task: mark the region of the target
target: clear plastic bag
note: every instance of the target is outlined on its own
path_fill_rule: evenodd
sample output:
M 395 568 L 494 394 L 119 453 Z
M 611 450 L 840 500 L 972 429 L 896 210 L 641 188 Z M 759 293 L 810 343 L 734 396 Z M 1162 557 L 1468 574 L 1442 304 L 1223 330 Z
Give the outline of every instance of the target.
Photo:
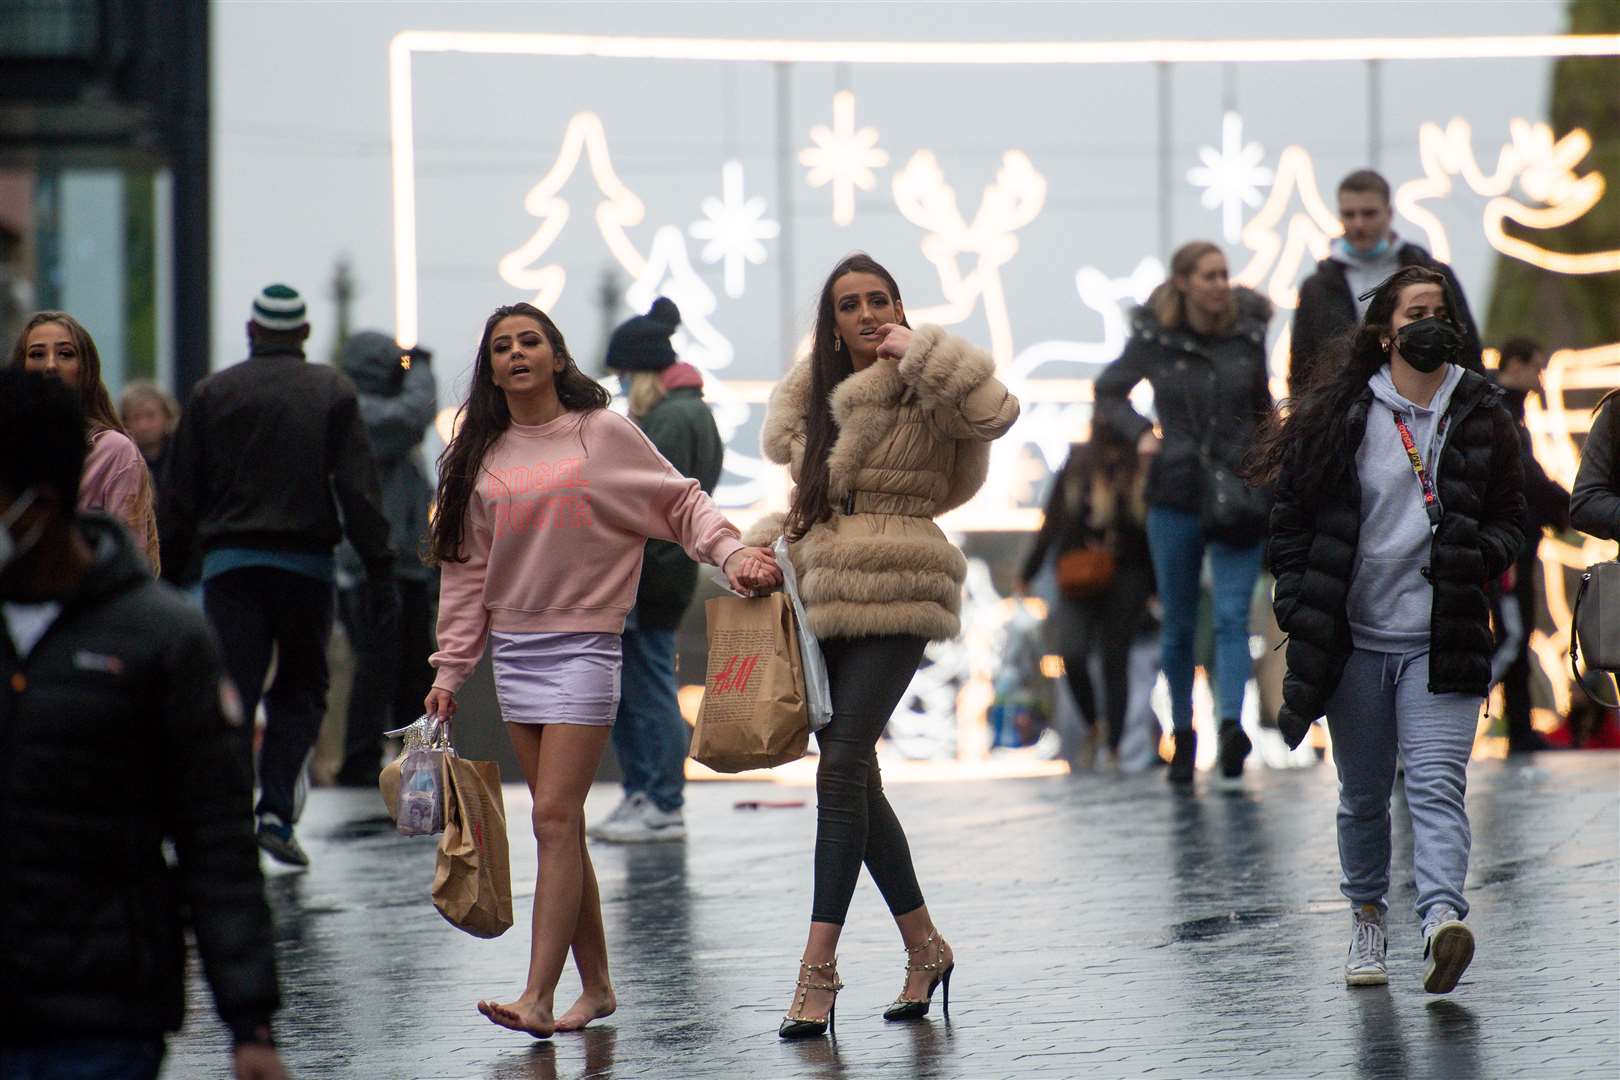
M 388 733 L 391 737 L 403 737 L 406 746 L 398 762 L 399 782 L 395 818 L 397 830 L 405 836 L 434 835 L 445 829 L 443 777 L 445 755 L 455 753 L 449 746 L 447 725 L 436 718 L 424 716 L 412 724 Z
M 828 675 L 819 643 L 809 626 L 807 614 L 801 598 L 786 539 L 779 536 L 773 548 L 777 564 L 783 576 L 783 589 L 790 601 L 795 617 L 806 688 L 810 730 L 817 733 L 831 721 L 833 713 Z

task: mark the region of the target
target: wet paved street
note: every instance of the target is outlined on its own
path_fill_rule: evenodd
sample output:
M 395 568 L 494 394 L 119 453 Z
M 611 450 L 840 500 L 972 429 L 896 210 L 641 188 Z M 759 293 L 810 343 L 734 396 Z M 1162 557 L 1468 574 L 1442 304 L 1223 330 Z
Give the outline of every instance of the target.
M 527 793 L 508 787 L 518 924 L 501 939 L 480 942 L 444 924 L 429 903 L 433 841 L 396 836 L 372 792 L 315 791 L 301 833 L 315 863 L 308 873 L 269 872 L 285 1003 L 276 1028 L 287 1061 L 299 1078 L 571 1078 L 1156 1077 L 1548 1078 L 1620 1076 L 1620 755 L 1580 753 L 1474 765 L 1469 800 L 1475 836 L 1469 892 L 1479 953 L 1459 989 L 1444 999 L 1423 994 L 1419 929 L 1411 915 L 1410 831 L 1397 799 L 1389 989 L 1346 990 L 1339 971 L 1349 934 L 1333 839 L 1334 785 L 1329 767 L 1253 774 L 1243 795 L 1170 793 L 1159 775 L 889 785 L 890 797 L 907 826 L 930 907 L 958 955 L 951 1020 L 886 1026 L 879 1013 L 900 987 L 903 951 L 875 890 L 863 876 L 841 949 L 843 979 L 837 1042 L 779 1043 L 774 1028 L 788 1000 L 808 910 L 813 808 L 734 811 L 736 799 L 814 799 L 809 789 L 735 783 L 690 785 L 687 844 L 594 848 L 621 1010 L 588 1031 L 540 1043 L 492 1027 L 473 1010 L 478 997 L 515 995 L 524 977 L 535 851 L 526 835 Z M 224 1076 L 225 1040 L 204 989 L 193 975 L 188 1028 L 173 1042 L 166 1078 Z M 616 802 L 617 789 L 598 786 L 587 810 L 593 821 Z M 571 970 L 558 991 L 559 1008 L 578 990 Z

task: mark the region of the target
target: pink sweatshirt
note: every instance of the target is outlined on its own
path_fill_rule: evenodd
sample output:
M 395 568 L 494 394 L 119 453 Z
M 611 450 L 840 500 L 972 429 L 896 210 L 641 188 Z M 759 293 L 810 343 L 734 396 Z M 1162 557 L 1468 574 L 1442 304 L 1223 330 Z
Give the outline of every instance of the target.
M 455 692 L 481 658 L 489 632 L 620 632 L 637 592 L 646 539 L 677 541 L 694 560 L 718 566 L 742 546 L 737 529 L 726 520 L 694 479 L 685 478 L 666 461 L 634 423 L 605 409 L 586 414 L 570 413 L 541 426 L 511 425 L 488 450 L 467 511 L 462 552 L 467 562 L 442 564 L 437 652 L 431 658 L 437 687 Z
M 100 431 L 93 437 L 81 477 L 78 504 L 78 510 L 102 512 L 119 518 L 125 525 L 139 550 L 145 555 L 155 574 L 158 570 L 158 537 L 155 514 L 155 495 L 148 466 L 134 442 L 120 432 L 108 429 Z

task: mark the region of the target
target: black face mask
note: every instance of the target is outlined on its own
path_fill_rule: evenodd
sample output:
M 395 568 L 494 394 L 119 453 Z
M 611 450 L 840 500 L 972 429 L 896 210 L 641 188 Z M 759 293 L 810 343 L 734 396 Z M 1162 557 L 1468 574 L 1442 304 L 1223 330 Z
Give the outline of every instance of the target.
M 1430 316 L 1404 325 L 1396 334 L 1396 346 L 1401 357 L 1412 367 L 1420 372 L 1431 373 L 1445 364 L 1456 362 L 1461 353 L 1463 343 L 1461 334 L 1452 322 L 1437 316 Z

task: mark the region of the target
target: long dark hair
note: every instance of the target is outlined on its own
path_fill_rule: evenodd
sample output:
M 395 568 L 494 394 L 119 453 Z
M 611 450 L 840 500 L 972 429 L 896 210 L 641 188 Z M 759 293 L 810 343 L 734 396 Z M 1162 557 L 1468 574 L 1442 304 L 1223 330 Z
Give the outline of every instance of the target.
M 47 310 L 36 313 L 25 324 L 14 345 L 10 366 L 19 370 L 26 368 L 27 339 L 33 330 L 46 323 L 57 323 L 67 330 L 78 353 L 80 368 L 78 382 L 74 389 L 86 419 L 88 438 L 92 440 L 105 430 L 128 434 L 112 404 L 109 393 L 103 381 L 100 357 L 92 337 L 82 324 L 66 312 Z
M 832 516 L 828 497 L 829 479 L 828 458 L 839 432 L 829 402 L 836 387 L 854 371 L 848 347 L 835 349 L 836 327 L 834 287 L 840 278 L 851 273 L 868 273 L 883 280 L 895 305 L 902 303 L 898 285 L 888 270 L 864 252 L 854 252 L 839 262 L 826 279 L 819 295 L 811 352 L 810 394 L 806 418 L 806 440 L 799 479 L 784 527 L 789 542 L 801 539 L 813 526 Z M 909 323 L 903 317 L 899 322 L 909 328 Z
M 1414 285 L 1439 285 L 1443 292 L 1448 320 L 1458 324 L 1458 305 L 1448 280 L 1440 272 L 1421 266 L 1407 266 L 1389 276 L 1376 289 L 1360 325 L 1329 346 L 1329 355 L 1335 357 L 1337 374 L 1308 389 L 1297 401 L 1289 401 L 1286 419 L 1275 409 L 1264 421 L 1247 457 L 1244 470 L 1249 481 L 1266 486 L 1275 486 L 1287 460 L 1293 459 L 1298 472 L 1292 486 L 1311 500 L 1324 494 L 1347 464 L 1349 451 L 1344 420 L 1352 404 L 1365 392 L 1368 380 L 1390 359 L 1384 341 L 1393 336 L 1392 323 L 1402 290 Z
M 526 316 L 538 322 L 555 355 L 566 363 L 554 379 L 559 399 L 566 409 L 583 413 L 605 408 L 611 399 L 606 389 L 581 371 L 568 350 L 562 333 L 546 314 L 531 304 L 521 302 L 499 307 L 488 317 L 477 349 L 469 396 L 456 414 L 453 437 L 437 461 L 439 476 L 427 563 L 466 562 L 466 556 L 462 551 L 467 507 L 488 449 L 512 423 L 504 392 L 492 381 L 491 341 L 496 324 L 513 315 Z

